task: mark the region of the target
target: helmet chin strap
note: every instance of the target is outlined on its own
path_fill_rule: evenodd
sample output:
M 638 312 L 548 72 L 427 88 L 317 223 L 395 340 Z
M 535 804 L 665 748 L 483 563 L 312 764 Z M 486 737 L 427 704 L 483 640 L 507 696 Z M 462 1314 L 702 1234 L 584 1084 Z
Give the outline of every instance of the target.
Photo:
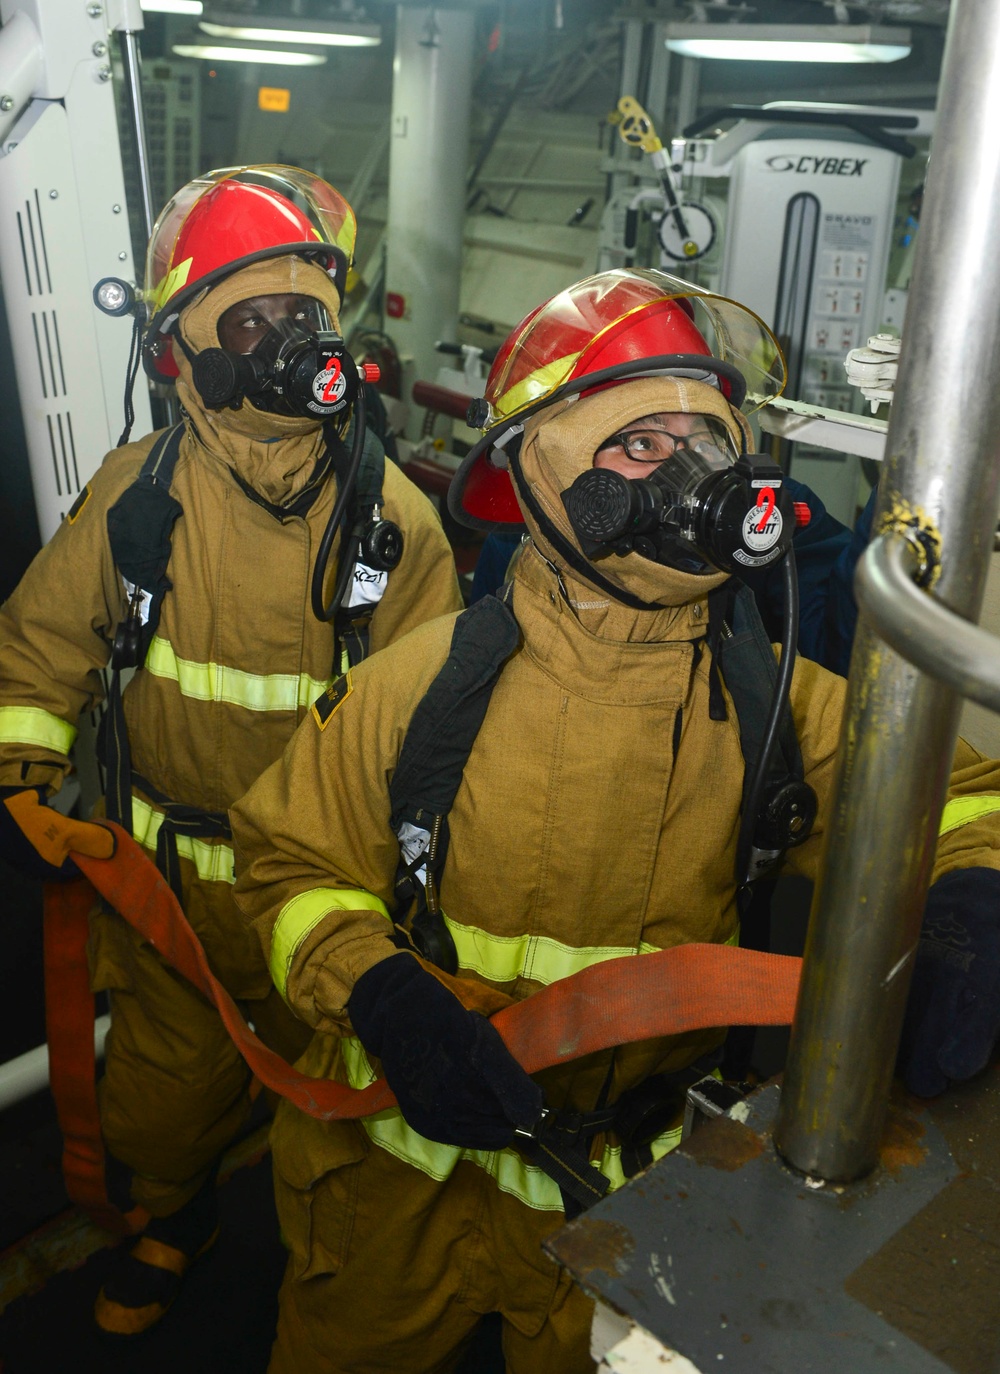
M 545 513 L 529 487 L 521 469 L 519 452 L 509 451 L 509 468 L 519 495 L 546 539 L 576 573 L 586 581 L 608 594 L 612 598 L 633 609 L 644 611 L 659 611 L 665 608 L 658 603 L 647 601 L 617 586 L 609 580 L 562 534 Z
M 180 323 L 179 318 L 176 325 L 170 332 L 168 336 L 178 343 L 185 357 L 189 364 L 193 365 L 198 355 L 189 345 L 183 336 L 183 332 Z

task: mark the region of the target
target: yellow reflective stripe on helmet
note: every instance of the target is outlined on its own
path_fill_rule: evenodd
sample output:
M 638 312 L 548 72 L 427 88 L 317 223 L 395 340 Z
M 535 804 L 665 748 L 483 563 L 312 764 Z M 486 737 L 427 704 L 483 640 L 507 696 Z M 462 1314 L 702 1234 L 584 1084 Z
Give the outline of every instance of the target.
M 445 916 L 445 923 L 455 942 L 460 968 L 476 972 L 494 982 L 507 983 L 523 977 L 547 985 L 606 960 L 656 952 L 661 948 L 642 941 L 639 947 L 599 946 L 573 947 L 551 938 L 540 936 L 498 936 L 476 927 L 463 925 Z M 738 945 L 738 930 L 723 943 Z
M 330 685 L 330 679 L 318 680 L 304 674 L 255 674 L 212 662 L 200 663 L 178 657 L 169 641 L 155 635 L 150 644 L 145 663 L 146 670 L 156 676 L 176 681 L 182 696 L 202 701 L 223 702 L 257 711 L 285 710 L 291 711 L 308 706 Z
M 65 755 L 69 753 L 77 734 L 77 729 L 61 718 L 41 708 L 22 706 L 0 707 L 0 742 L 40 746 Z
M 939 837 L 984 816 L 1000 811 L 1000 795 L 981 794 L 972 796 L 955 798 L 947 802 L 943 811 L 939 828 Z
M 159 309 L 178 291 L 187 283 L 194 257 L 190 257 L 171 268 L 154 290 L 153 305 L 154 311 Z
M 234 855 L 232 847 L 222 842 L 216 843 L 183 835 L 176 835 L 176 843 L 179 856 L 193 863 L 200 879 L 205 881 L 234 883 Z M 133 795 L 132 801 L 133 819 L 133 835 L 137 842 L 155 853 L 158 833 L 164 818 L 163 813 Z
M 512 419 L 520 409 L 549 392 L 566 381 L 580 355 L 580 351 L 563 356 L 526 375 L 508 389 L 494 408 L 498 418 Z
M 269 965 L 273 982 L 283 997 L 287 996 L 287 983 L 295 953 L 303 941 L 321 920 L 333 910 L 373 910 L 391 920 L 385 903 L 367 891 L 324 887 L 305 891 L 291 899 L 281 910 L 272 930 L 272 941 Z

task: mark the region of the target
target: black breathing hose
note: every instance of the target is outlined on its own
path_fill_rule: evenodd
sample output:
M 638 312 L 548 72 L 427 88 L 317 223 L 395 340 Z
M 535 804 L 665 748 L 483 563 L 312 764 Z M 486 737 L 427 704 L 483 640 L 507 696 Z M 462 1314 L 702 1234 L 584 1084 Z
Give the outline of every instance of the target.
M 785 602 L 781 644 L 781 656 L 773 695 L 765 727 L 761 751 L 743 812 L 737 852 L 745 871 L 739 875 L 741 887 L 749 880 L 746 868 L 752 855 L 753 832 L 758 816 L 771 761 L 788 705 L 798 641 L 799 595 L 794 552 L 791 544 L 783 561 Z
M 366 431 L 366 404 L 363 384 L 359 384 L 353 408 L 354 434 L 349 464 L 320 543 L 311 583 L 311 607 L 316 618 L 323 622 L 330 622 L 339 610 L 349 584 L 358 552 L 359 539 L 345 536 L 341 549 L 333 596 L 328 606 L 324 604 L 323 590 L 326 571 L 336 534 L 355 490 L 363 453 Z
M 128 443 L 135 419 L 134 402 L 134 388 L 138 370 L 142 359 L 142 334 L 143 326 L 140 308 L 137 304 L 134 314 L 129 356 L 127 364 L 124 397 L 124 427 L 117 442 L 117 448 Z

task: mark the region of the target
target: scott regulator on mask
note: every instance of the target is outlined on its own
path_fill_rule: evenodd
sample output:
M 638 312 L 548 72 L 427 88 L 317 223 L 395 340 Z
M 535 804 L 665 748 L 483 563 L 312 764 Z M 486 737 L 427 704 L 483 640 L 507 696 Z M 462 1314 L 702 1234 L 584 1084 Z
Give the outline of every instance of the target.
M 252 353 L 242 354 L 221 348 L 206 348 L 192 357 L 192 379 L 205 404 L 212 409 L 239 408 L 247 397 L 256 408 L 270 413 L 327 419 L 336 417 L 354 406 L 362 381 L 378 382 L 380 370 L 373 364 L 358 365 L 347 351 L 342 337 L 334 331 L 307 332 L 284 322 L 272 326 Z
M 328 443 L 338 442 L 336 432 L 351 413 L 353 418 L 351 449 L 346 471 L 320 542 L 311 585 L 311 602 L 314 614 L 322 621 L 332 621 L 343 606 L 358 563 L 375 572 L 388 572 L 398 566 L 403 552 L 403 534 L 394 522 L 384 519 L 378 506 L 366 514 L 351 514 L 364 446 L 366 419 L 364 383 L 377 383 L 381 372 L 376 364 L 356 364 L 338 333 L 326 330 L 308 332 L 291 320 L 274 323 L 251 354 L 242 354 L 221 348 L 209 348 L 191 356 L 192 379 L 206 406 L 212 409 L 240 408 L 246 398 L 258 409 L 272 414 L 312 416 L 331 425 Z M 332 599 L 325 600 L 324 578 L 338 531 L 343 537 Z
M 796 506 L 783 482 L 782 470 L 764 455 L 743 455 L 729 468 L 679 481 L 666 472 L 654 471 L 649 478 L 630 479 L 609 468 L 593 468 L 579 476 L 562 496 L 571 524 L 588 559 L 607 551 L 623 555 L 635 552 L 658 563 L 683 566 L 684 559 L 695 554 L 722 571 L 733 573 L 769 566 L 784 557 L 791 544 L 797 517 Z

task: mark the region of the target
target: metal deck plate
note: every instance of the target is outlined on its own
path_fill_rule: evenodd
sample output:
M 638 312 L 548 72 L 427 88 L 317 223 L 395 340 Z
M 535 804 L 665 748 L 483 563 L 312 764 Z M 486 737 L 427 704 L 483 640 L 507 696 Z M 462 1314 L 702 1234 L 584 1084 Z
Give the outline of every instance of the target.
M 553 1237 L 547 1248 L 584 1288 L 687 1357 L 700 1369 L 765 1374 L 856 1374 L 897 1370 L 912 1374 L 985 1374 L 998 1368 L 994 1336 L 1000 1337 L 1000 1193 L 996 1146 L 1000 1123 L 1000 1074 L 988 1086 L 933 1115 L 893 1105 L 880 1167 L 870 1179 L 845 1189 L 814 1188 L 778 1160 L 770 1136 L 779 1096 L 777 1085 L 766 1085 L 747 1100 L 745 1121 L 724 1117 L 703 1125 L 677 1150 Z

